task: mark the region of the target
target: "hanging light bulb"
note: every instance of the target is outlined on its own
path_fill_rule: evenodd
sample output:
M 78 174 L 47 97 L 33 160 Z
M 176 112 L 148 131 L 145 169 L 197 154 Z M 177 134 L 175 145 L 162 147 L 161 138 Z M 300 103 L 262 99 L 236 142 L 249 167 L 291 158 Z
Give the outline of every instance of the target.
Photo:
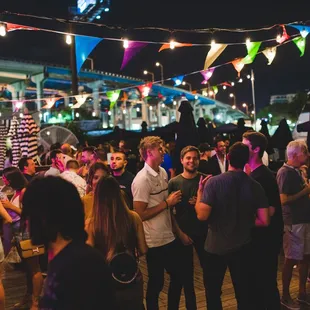
M 5 35 L 6 37 L 7 31 L 6 24 L 0 24 L 0 36 L 4 37 Z
M 249 75 L 247 75 L 247 79 L 250 79 L 252 77 Z
M 123 109 L 123 114 L 126 114 L 127 113 L 126 109 Z
M 175 42 L 176 41 L 172 40 L 170 42 L 170 49 L 174 49 L 175 47 Z
M 108 114 L 110 117 L 112 113 L 110 112 L 112 111 L 108 111 Z
M 231 86 L 234 86 L 236 84 L 233 82 L 231 82 Z
M 77 118 L 81 115 L 77 112 L 75 115 Z
M 251 42 L 250 38 L 247 38 L 246 41 L 246 45 L 249 45 Z
M 227 87 L 226 86 L 225 84 L 223 87 L 223 88 L 225 91 Z
M 162 107 L 163 108 L 165 108 L 165 104 L 163 102 Z
M 151 106 L 149 106 L 149 110 L 152 110 L 154 108 Z
M 70 35 L 66 35 L 66 43 L 69 45 L 73 44 L 72 43 L 72 36 Z
M 96 112 L 92 112 L 92 116 L 95 117 L 96 116 Z
M 238 82 L 241 83 L 243 82 L 243 79 L 241 77 Z
M 126 50 L 129 46 L 129 42 L 128 39 L 124 39 L 123 42 L 123 46 Z
M 211 41 L 211 47 L 213 47 L 216 43 L 214 39 L 212 40 Z
M 140 108 L 138 106 L 136 109 L 137 112 L 140 112 Z

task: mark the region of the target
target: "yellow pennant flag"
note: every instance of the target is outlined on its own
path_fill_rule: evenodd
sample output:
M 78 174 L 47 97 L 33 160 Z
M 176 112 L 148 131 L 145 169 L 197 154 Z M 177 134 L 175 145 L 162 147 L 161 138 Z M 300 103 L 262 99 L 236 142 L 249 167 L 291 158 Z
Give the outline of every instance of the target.
M 268 65 L 272 65 L 271 64 L 273 61 L 276 55 L 277 47 L 270 47 L 272 48 L 268 48 L 263 51 L 262 51 L 264 55 L 265 55 L 268 60 Z
M 204 69 L 205 70 L 214 62 L 225 49 L 227 46 L 227 44 L 216 44 L 216 43 L 211 45 L 211 48 L 208 53 L 205 60 Z

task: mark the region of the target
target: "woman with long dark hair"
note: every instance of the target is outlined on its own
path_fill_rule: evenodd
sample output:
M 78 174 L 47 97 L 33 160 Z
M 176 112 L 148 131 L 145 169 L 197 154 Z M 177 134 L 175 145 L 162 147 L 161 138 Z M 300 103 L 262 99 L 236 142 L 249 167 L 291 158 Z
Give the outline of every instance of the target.
M 95 190 L 93 211 L 92 216 L 86 223 L 86 229 L 88 233 L 88 238 L 87 243 L 101 251 L 110 267 L 115 257 L 119 254 L 126 252 L 138 261 L 138 257 L 146 253 L 147 249 L 142 222 L 139 216 L 136 212 L 130 210 L 126 204 L 118 183 L 112 176 L 107 176 L 101 178 L 97 185 Z M 115 278 L 117 309 L 136 310 L 144 309 L 143 302 L 143 277 L 137 266 L 136 276 L 127 283 L 121 283 Z
M 21 240 L 30 239 L 27 230 L 26 223 L 21 223 L 22 203 L 22 199 L 28 182 L 20 170 L 15 167 L 10 167 L 3 170 L 3 174 L 2 178 L 5 185 L 10 186 L 15 192 L 11 200 L 1 200 L 2 205 L 7 209 L 12 219 L 12 231 L 15 242 L 19 242 Z M 30 305 L 30 310 L 37 310 L 39 297 L 41 293 L 43 285 L 43 279 L 39 264 L 39 260 L 37 256 L 29 258 L 23 260 L 26 269 L 27 285 L 27 290 L 25 295 L 21 302 L 18 303 L 13 307 L 17 309 Z

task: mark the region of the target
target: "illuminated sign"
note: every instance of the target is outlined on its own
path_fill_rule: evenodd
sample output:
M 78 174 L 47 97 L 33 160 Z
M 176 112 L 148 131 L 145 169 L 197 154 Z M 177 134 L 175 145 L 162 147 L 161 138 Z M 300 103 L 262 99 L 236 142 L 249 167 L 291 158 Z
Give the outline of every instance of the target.
M 95 4 L 96 6 L 96 0 L 78 0 L 77 3 L 78 12 L 81 14 L 87 9 L 94 6 Z

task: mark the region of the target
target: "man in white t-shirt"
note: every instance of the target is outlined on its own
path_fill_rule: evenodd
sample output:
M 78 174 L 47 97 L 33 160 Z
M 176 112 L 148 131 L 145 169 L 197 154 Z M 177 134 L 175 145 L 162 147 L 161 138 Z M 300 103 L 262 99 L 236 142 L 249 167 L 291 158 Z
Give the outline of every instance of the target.
M 166 171 L 160 166 L 164 157 L 164 143 L 159 137 L 149 136 L 141 140 L 139 147 L 140 154 L 145 162 L 144 168 L 137 174 L 132 184 L 132 189 L 134 210 L 139 214 L 143 222 L 146 241 L 149 248 L 146 258 L 147 258 L 148 273 L 149 277 L 146 296 L 147 309 L 158 309 L 158 298 L 164 283 L 164 269 L 170 274 L 171 282 L 168 297 L 168 309 L 178 309 L 179 303 L 179 296 L 174 292 L 173 285 L 180 285 L 182 276 L 181 270 L 179 266 L 178 248 L 173 231 L 173 225 L 170 210 L 174 205 L 181 201 L 181 191 L 177 191 L 168 195 L 168 177 Z M 177 226 L 175 231 L 178 232 Z

